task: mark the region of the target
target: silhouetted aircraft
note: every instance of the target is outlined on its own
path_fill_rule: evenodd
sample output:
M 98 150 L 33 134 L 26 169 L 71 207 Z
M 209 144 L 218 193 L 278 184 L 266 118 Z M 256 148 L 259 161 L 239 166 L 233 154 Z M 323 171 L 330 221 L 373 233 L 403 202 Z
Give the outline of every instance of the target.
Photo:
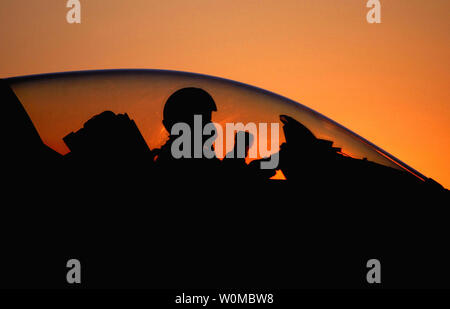
M 82 127 L 61 137 L 70 151 L 63 156 L 45 145 L 23 106 L 6 81 L 0 81 L 0 97 L 4 113 L 2 131 L 6 203 L 2 207 L 4 248 L 1 263 L 5 267 L 0 280 L 1 287 L 67 287 L 64 264 L 69 258 L 79 258 L 86 269 L 83 287 L 192 288 L 224 287 L 268 288 L 369 287 L 365 279 L 367 259 L 376 258 L 382 261 L 384 287 L 449 287 L 446 244 L 448 235 L 447 209 L 449 192 L 431 179 L 423 179 L 407 169 L 397 169 L 363 158 L 352 158 L 330 140 L 320 139 L 301 122 L 288 115 L 277 115 L 283 125 L 285 141 L 280 148 L 280 168 L 287 181 L 271 180 L 275 172 L 257 169 L 258 160 L 246 163 L 245 159 L 171 159 L 172 136 L 160 149 L 150 149 L 135 121 L 126 114 L 104 111 L 87 119 Z M 162 121 L 168 132 L 178 116 L 185 119 L 196 113 L 203 113 L 205 124 L 212 121 L 212 113 L 221 108 L 206 91 L 196 88 L 183 88 L 167 100 L 172 108 L 182 106 L 182 112 L 165 112 Z M 251 143 L 251 133 L 239 132 L 245 136 L 246 156 Z
M 341 152 L 341 148 L 333 147 L 333 141 L 316 138 L 313 133 L 299 122 L 289 116 L 280 115 L 287 142 L 281 146 L 281 169 L 288 180 L 309 187 L 317 186 L 326 187 L 338 187 L 340 191 L 346 187 L 365 191 L 373 189 L 390 191 L 395 190 L 400 191 L 423 190 L 433 192 L 444 191 L 443 187 L 431 179 L 423 181 L 413 174 L 406 171 L 396 169 L 372 162 L 366 158 L 360 159 L 353 158 Z

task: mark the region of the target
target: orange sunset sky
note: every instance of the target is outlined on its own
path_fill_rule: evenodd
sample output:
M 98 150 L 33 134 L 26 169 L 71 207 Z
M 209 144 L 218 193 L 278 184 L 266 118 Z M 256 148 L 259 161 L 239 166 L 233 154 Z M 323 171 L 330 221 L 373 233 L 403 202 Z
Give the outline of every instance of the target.
M 450 69 L 450 0 L 380 0 L 382 24 L 368 24 L 366 20 L 366 0 L 107 0 L 80 0 L 82 12 L 81 24 L 67 24 L 66 19 L 66 0 L 1 0 L 0 5 L 0 77 L 75 70 L 125 68 L 151 68 L 187 71 L 219 76 L 261 87 L 300 102 L 331 118 L 371 141 L 427 176 L 450 188 L 450 97 L 449 93 Z

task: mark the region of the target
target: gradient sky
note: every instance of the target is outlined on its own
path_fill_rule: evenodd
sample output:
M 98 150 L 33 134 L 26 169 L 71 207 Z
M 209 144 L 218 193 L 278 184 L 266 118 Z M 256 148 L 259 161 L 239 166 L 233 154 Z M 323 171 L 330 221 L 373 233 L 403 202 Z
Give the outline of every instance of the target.
M 322 113 L 366 138 L 426 175 L 435 179 L 446 187 L 450 188 L 450 93 L 448 89 L 450 78 L 450 0 L 382 0 L 382 24 L 370 24 L 366 22 L 366 0 L 191 0 L 82 0 L 82 24 L 70 24 L 66 22 L 66 0 L 1 0 L 0 5 L 0 77 L 75 70 L 119 68 L 147 68 L 170 69 L 203 73 L 232 79 L 270 90 L 300 102 Z

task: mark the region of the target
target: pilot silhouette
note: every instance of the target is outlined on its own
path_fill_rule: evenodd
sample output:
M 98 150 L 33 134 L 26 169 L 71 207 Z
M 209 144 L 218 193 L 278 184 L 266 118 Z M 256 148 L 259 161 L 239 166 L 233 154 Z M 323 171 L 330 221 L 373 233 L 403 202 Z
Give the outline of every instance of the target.
M 164 107 L 163 114 L 163 124 L 170 134 L 173 125 L 180 122 L 191 124 L 193 124 L 193 115 L 201 115 L 203 120 L 203 126 L 211 122 L 213 111 L 217 111 L 217 107 L 213 99 L 209 93 L 204 90 L 199 88 L 190 87 L 178 90 L 169 97 Z
M 234 158 L 227 158 L 222 162 L 215 156 L 209 159 L 202 156 L 202 158 L 195 158 L 193 147 L 189 150 L 190 154 L 189 158 L 184 158 L 174 159 L 172 152 L 172 143 L 180 136 L 171 134 L 173 126 L 178 123 L 186 123 L 191 129 L 191 133 L 194 132 L 194 115 L 200 115 L 202 120 L 202 128 L 211 123 L 212 117 L 212 112 L 217 111 L 217 106 L 210 94 L 203 89 L 190 87 L 178 90 L 169 97 L 164 107 L 163 114 L 163 125 L 169 133 L 169 139 L 159 150 L 155 150 L 156 156 L 155 162 L 163 175 L 172 178 L 189 177 L 207 181 L 211 179 L 209 176 L 213 177 L 216 181 L 236 181 L 239 179 L 243 181 L 257 179 L 267 179 L 271 177 L 275 174 L 275 170 L 261 170 L 259 160 L 254 160 L 250 164 L 246 164 L 245 159 L 253 142 L 253 136 L 248 132 L 238 132 L 235 137 L 235 146 L 232 152 Z M 244 148 L 239 147 L 238 142 L 242 138 L 244 142 Z M 202 146 L 204 141 L 212 137 L 203 135 Z M 194 145 L 194 134 L 191 134 L 191 145 Z M 210 146 L 212 151 L 214 152 L 213 146 Z
M 202 120 L 202 131 L 205 125 L 211 123 L 212 117 L 212 112 L 217 111 L 217 107 L 213 99 L 209 93 L 199 88 L 189 87 L 178 90 L 169 97 L 164 107 L 163 114 L 163 125 L 169 133 L 169 139 L 159 150 L 155 150 L 155 162 L 165 176 L 169 176 L 203 178 L 206 172 L 209 175 L 213 174 L 220 177 L 220 160 L 214 157 L 210 159 L 206 158 L 202 155 L 202 158 L 194 158 L 194 147 L 191 147 L 190 153 L 190 157 L 175 159 L 172 153 L 172 143 L 180 136 L 171 134 L 173 126 L 178 123 L 185 123 L 191 128 L 191 145 L 194 145 L 194 116 L 200 115 Z M 205 140 L 210 137 L 202 135 L 202 145 Z

